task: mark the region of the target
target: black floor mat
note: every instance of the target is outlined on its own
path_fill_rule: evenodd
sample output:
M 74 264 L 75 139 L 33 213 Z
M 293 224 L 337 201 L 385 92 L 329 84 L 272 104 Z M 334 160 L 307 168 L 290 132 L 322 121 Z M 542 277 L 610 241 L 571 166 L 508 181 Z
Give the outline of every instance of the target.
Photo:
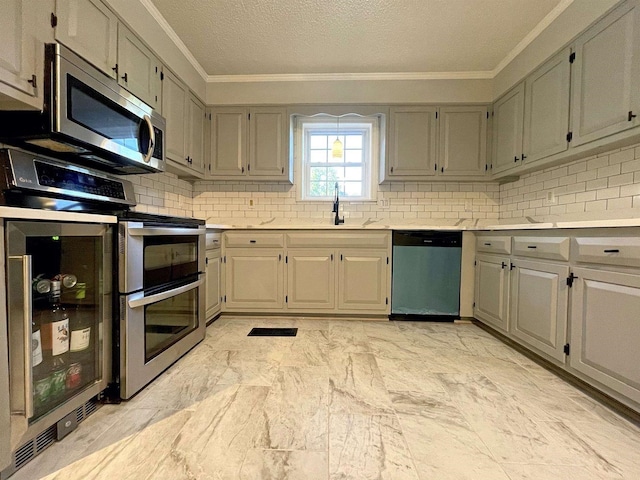
M 297 335 L 297 328 L 254 328 L 249 332 L 248 336 L 273 336 L 292 337 Z

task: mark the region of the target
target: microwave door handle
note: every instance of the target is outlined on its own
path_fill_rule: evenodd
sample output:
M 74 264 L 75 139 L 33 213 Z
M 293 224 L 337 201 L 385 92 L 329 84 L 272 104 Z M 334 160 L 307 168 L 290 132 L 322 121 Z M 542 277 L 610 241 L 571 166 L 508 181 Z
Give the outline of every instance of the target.
M 7 257 L 12 261 L 22 261 L 23 313 L 23 326 L 22 330 L 23 335 L 24 371 L 23 383 L 24 395 L 24 413 L 27 419 L 33 417 L 34 413 L 32 386 L 33 382 L 32 363 L 32 337 L 31 326 L 32 304 L 31 284 L 32 260 L 31 255 L 17 255 Z
M 134 294 L 133 297 L 128 302 L 129 308 L 137 308 L 161 301 L 178 295 L 198 287 L 202 285 L 205 281 L 202 275 L 201 278 L 195 282 L 171 290 L 148 296 L 144 296 L 144 293 Z
M 143 159 L 144 163 L 149 163 L 152 157 L 155 147 L 155 131 L 149 115 L 144 114 L 143 119 L 147 126 L 149 130 L 149 145 L 148 150 Z
M 144 236 L 172 236 L 205 235 L 205 229 L 187 228 L 173 228 L 151 227 L 129 227 L 127 230 L 128 234 L 135 237 Z

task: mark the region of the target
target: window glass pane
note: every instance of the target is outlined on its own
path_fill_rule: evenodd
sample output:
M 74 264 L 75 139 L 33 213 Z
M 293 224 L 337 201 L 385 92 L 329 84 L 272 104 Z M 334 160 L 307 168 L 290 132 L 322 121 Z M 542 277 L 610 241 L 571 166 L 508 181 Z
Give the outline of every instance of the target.
M 327 137 L 326 135 L 322 135 L 312 134 L 310 137 L 310 148 L 313 149 L 326 149 L 327 147 Z
M 361 163 L 363 159 L 362 158 L 362 150 L 345 150 L 345 162 L 350 163 Z
M 327 161 L 327 155 L 328 151 L 326 150 L 311 150 L 310 153 L 310 162 L 313 163 L 326 163 Z
M 361 196 L 362 194 L 362 183 L 358 182 L 345 182 L 344 187 L 344 193 L 342 193 L 346 196 Z
M 362 135 L 347 135 L 345 138 L 345 148 L 360 149 L 362 149 Z
M 324 167 L 311 167 L 310 172 L 310 180 L 313 182 L 322 181 L 326 181 L 327 179 L 327 169 Z
M 344 168 L 342 167 L 334 166 L 332 167 L 328 167 L 328 180 L 331 181 L 336 181 L 343 180 L 344 176 Z
M 328 196 L 327 190 L 328 186 L 327 182 L 319 181 L 311 181 L 309 188 L 309 196 L 316 197 L 323 197 Z
M 362 181 L 362 167 L 348 167 L 344 169 L 345 171 L 344 179 L 346 180 L 355 181 Z

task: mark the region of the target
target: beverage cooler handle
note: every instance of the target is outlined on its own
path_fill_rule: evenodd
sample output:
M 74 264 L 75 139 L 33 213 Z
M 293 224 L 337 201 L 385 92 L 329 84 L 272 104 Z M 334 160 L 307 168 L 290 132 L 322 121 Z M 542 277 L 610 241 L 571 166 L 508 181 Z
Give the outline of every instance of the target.
M 22 261 L 23 291 L 23 299 L 24 303 L 23 310 L 23 339 L 24 363 L 24 404 L 25 416 L 29 418 L 33 417 L 34 412 L 32 388 L 33 383 L 32 368 L 32 334 L 31 330 L 32 298 L 31 285 L 32 255 L 17 255 L 15 256 L 8 256 L 9 260 Z

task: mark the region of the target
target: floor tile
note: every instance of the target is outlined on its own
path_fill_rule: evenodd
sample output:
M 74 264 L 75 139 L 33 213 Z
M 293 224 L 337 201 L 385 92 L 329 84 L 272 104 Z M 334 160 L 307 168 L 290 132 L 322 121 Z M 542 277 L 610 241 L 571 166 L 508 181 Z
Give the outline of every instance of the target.
M 244 480 L 328 480 L 328 452 L 265 450 L 254 449 L 249 451 L 242 467 L 239 479 Z

